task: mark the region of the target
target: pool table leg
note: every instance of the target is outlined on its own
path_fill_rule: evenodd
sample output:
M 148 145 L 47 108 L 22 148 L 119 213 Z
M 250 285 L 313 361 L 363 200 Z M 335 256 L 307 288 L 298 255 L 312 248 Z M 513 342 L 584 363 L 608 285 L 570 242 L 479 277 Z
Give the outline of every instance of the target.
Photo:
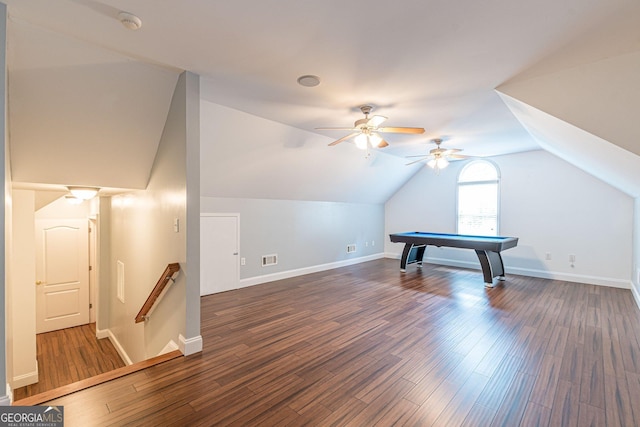
M 486 287 L 494 287 L 493 277 L 498 277 L 498 280 L 503 281 L 505 280 L 505 275 L 503 262 L 500 253 L 486 250 L 475 250 L 481 265 L 482 270 Z
M 406 243 L 403 252 L 401 260 L 401 265 L 400 272 L 406 272 L 406 268 L 407 264 L 416 263 L 419 268 L 421 268 L 426 247 L 425 245 L 414 246 L 412 243 Z

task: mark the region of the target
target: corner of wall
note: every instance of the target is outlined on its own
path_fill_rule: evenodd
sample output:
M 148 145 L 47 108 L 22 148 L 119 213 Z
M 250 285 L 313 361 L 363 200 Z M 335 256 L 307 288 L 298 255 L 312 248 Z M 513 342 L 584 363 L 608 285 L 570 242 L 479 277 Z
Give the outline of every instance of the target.
M 5 298 L 8 274 L 7 269 L 10 262 L 11 226 L 11 175 L 7 123 L 7 108 L 6 50 L 7 20 L 7 8 L 4 3 L 0 3 L 0 99 L 0 137 L 2 141 L 0 149 L 0 164 L 3 168 L 2 175 L 4 180 L 2 188 L 2 200 L 4 200 L 4 209 L 0 209 L 0 221 L 2 225 L 0 229 L 2 236 L 2 246 L 0 246 L 0 298 L 0 315 L 3 320 L 11 317 L 10 306 L 8 314 Z M 7 340 L 6 325 L 0 329 L 0 384 L 6 384 L 6 395 L 2 396 L 0 391 L 0 405 L 9 405 L 11 401 L 11 389 L 7 381 L 7 372 L 12 372 L 12 361 L 11 356 L 12 348 L 10 348 L 11 339 Z
M 640 292 L 639 287 L 640 289 L 640 284 L 634 283 L 632 282 L 631 288 L 632 294 L 636 303 L 636 304 L 640 310 Z
M 186 356 L 202 352 L 203 347 L 203 343 L 202 336 L 200 335 L 190 338 L 186 338 L 180 334 L 179 337 L 179 343 L 178 347 L 181 352 Z

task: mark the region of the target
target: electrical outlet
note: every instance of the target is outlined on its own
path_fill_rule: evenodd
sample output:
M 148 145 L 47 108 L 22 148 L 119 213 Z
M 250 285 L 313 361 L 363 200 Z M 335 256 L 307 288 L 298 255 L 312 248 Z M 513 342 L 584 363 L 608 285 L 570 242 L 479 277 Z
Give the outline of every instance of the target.
M 551 254 L 550 252 L 546 252 L 545 257 L 546 260 L 550 260 L 552 259 Z
M 575 254 L 569 254 L 569 261 L 570 263 L 574 263 L 575 261 Z
M 246 265 L 246 259 L 245 257 L 241 257 L 240 262 L 240 263 L 242 266 Z
M 368 247 L 369 245 L 368 241 L 365 241 L 365 247 Z
M 372 246 L 375 246 L 375 242 L 376 241 L 372 240 Z

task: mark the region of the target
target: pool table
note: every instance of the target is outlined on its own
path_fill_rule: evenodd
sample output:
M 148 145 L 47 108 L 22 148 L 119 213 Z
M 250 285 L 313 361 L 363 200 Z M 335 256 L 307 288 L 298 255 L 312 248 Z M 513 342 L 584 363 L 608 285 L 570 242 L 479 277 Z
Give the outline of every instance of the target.
M 405 245 L 401 260 L 401 271 L 405 273 L 407 264 L 415 263 L 421 268 L 427 245 L 458 248 L 474 249 L 479 259 L 484 277 L 485 286 L 493 288 L 495 276 L 500 280 L 505 280 L 504 266 L 500 252 L 507 249 L 517 246 L 518 237 L 479 236 L 422 232 L 406 232 L 390 234 L 391 242 L 404 243 Z

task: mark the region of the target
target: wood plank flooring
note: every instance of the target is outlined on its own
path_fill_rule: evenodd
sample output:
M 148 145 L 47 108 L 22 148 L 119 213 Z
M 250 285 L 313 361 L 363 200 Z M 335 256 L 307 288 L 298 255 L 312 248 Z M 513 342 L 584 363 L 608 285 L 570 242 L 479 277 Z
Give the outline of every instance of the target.
M 101 374 L 125 366 L 117 351 L 108 339 L 96 339 L 95 323 L 35 335 L 36 339 L 39 383 L 18 388 L 14 390 L 14 401 L 22 399 Z
M 640 313 L 630 291 L 509 275 L 505 283 L 493 289 L 484 289 L 481 272 L 428 265 L 399 273 L 399 261 L 384 259 L 201 298 L 203 353 L 176 359 L 48 403 L 65 406 L 65 425 L 198 426 L 531 426 L 640 426 Z

